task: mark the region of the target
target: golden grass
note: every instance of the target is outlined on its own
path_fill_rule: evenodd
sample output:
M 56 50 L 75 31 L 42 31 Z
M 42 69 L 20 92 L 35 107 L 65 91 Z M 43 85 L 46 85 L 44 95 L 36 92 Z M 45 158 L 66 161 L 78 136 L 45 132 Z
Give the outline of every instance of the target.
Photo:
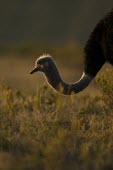
M 94 82 L 85 90 L 80 94 L 73 96 L 61 96 L 55 92 L 47 85 L 42 85 L 45 80 L 41 74 L 29 75 L 30 68 L 31 70 L 34 65 L 34 61 L 37 57 L 27 57 L 23 58 L 22 56 L 15 57 L 14 55 L 9 55 L 11 56 L 0 57 L 0 66 L 1 70 L 0 75 L 0 170 L 23 170 L 27 169 L 38 170 L 80 170 L 112 170 L 113 168 L 113 125 L 113 90 L 112 71 L 107 71 L 103 74 L 99 73 L 97 77 L 96 83 Z M 81 76 L 83 67 L 81 68 L 82 61 L 72 57 L 72 64 L 65 61 L 65 58 L 55 58 L 64 80 L 71 82 L 76 81 Z M 75 60 L 75 68 L 74 65 L 73 60 Z M 98 87 L 99 91 L 94 87 Z
M 105 169 L 108 170 L 113 168 L 113 164 L 112 160 L 113 156 L 113 130 L 112 107 L 108 108 L 111 101 L 108 102 L 109 92 L 103 93 L 102 92 L 102 96 L 91 97 L 87 95 L 83 95 L 85 96 L 77 99 L 76 96 L 67 97 L 61 96 L 56 93 L 54 93 L 51 89 L 44 85 L 38 91 L 37 95 L 30 95 L 29 93 L 25 94 L 20 91 L 14 90 L 6 85 L 2 84 L 0 88 L 0 94 L 1 92 L 0 101 L 0 169 L 15 170 L 33 169 L 34 170 L 49 170 L 54 169 L 63 170 L 71 170 L 78 169 L 90 170 L 91 168 L 95 170 L 101 170 Z M 110 82 L 108 78 L 102 77 L 101 82 L 98 78 L 99 87 L 103 90 Z M 113 95 L 112 89 L 110 96 Z M 106 81 L 106 83 L 102 83 Z

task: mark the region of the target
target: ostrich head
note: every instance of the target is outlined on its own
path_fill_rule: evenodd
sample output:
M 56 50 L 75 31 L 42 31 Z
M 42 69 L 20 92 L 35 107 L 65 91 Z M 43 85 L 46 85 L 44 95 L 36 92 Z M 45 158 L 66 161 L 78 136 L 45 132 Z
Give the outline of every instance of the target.
M 34 72 L 40 71 L 46 74 L 48 73 L 49 75 L 50 70 L 54 68 L 55 66 L 55 64 L 52 58 L 49 54 L 41 56 L 36 60 L 35 64 L 35 68 L 29 73 L 31 74 L 36 73 Z

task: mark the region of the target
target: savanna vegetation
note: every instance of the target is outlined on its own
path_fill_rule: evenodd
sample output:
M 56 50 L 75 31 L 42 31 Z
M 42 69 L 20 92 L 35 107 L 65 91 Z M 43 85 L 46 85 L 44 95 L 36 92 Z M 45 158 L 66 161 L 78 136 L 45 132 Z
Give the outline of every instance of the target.
M 62 96 L 53 91 L 47 84 L 41 83 L 46 81 L 45 79 L 41 80 L 39 74 L 29 77 L 29 72 L 34 66 L 34 62 L 37 56 L 39 56 L 43 52 L 49 52 L 57 61 L 58 66 L 63 77 L 63 79 L 74 82 L 75 78 L 79 78 L 82 72 L 82 67 L 83 63 L 81 50 L 77 44 L 71 43 L 66 46 L 50 48 L 46 46 L 46 48 L 31 46 L 24 46 L 16 49 L 10 48 L 1 50 L 0 53 L 0 170 L 91 170 L 113 170 L 113 92 L 113 81 L 112 77 L 113 71 L 108 70 L 98 74 L 95 81 L 85 90 L 81 94 L 70 96 Z M 98 91 L 93 87 L 98 87 Z M 68 60 L 69 56 L 71 60 Z M 36 89 L 38 84 L 38 90 Z
M 37 94 L 26 93 L 23 91 L 15 90 L 8 86 L 2 82 L 0 82 L 0 144 L 0 169 L 4 170 L 65 170 L 113 170 L 113 81 L 112 77 L 113 71 L 107 71 L 97 76 L 96 83 L 101 92 L 100 95 L 95 95 L 93 98 L 89 95 L 85 95 L 81 97 L 77 98 L 76 96 L 66 96 L 68 97 L 61 96 L 54 92 L 47 85 L 42 85 L 38 90 Z

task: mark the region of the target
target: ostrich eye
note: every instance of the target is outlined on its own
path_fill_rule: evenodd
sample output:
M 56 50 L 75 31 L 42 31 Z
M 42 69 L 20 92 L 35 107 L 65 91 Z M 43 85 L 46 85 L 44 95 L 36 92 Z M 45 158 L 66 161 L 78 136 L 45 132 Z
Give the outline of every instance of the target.
M 47 62 L 45 62 L 45 66 L 48 67 L 49 67 L 49 63 Z

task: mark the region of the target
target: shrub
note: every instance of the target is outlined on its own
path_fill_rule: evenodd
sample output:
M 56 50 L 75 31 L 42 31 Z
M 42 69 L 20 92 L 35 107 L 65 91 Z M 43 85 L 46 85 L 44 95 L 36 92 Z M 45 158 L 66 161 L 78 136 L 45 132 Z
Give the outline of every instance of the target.
M 53 91 L 48 87 L 44 85 L 41 86 L 36 95 L 23 94 L 23 92 L 14 90 L 10 87 L 3 85 L 0 86 L 0 94 L 1 92 L 0 101 L 0 169 L 15 170 L 30 169 L 37 170 L 52 170 L 50 169 L 59 170 L 80 170 L 78 169 L 89 170 L 91 169 L 96 170 L 109 170 L 113 169 L 113 160 L 112 162 L 113 154 L 113 133 L 112 104 L 112 91 L 113 84 L 110 77 L 110 73 L 107 73 L 97 78 L 97 82 L 102 92 L 101 96 L 91 97 L 87 95 L 80 98 L 76 96 L 69 96 L 65 97 L 59 95 Z
M 104 106 L 107 106 L 105 107 L 109 109 L 107 110 L 113 109 L 113 77 L 112 79 L 113 71 L 108 69 L 103 73 L 101 74 L 102 75 L 97 77 L 97 82 L 102 94 L 102 101 L 104 102 Z

